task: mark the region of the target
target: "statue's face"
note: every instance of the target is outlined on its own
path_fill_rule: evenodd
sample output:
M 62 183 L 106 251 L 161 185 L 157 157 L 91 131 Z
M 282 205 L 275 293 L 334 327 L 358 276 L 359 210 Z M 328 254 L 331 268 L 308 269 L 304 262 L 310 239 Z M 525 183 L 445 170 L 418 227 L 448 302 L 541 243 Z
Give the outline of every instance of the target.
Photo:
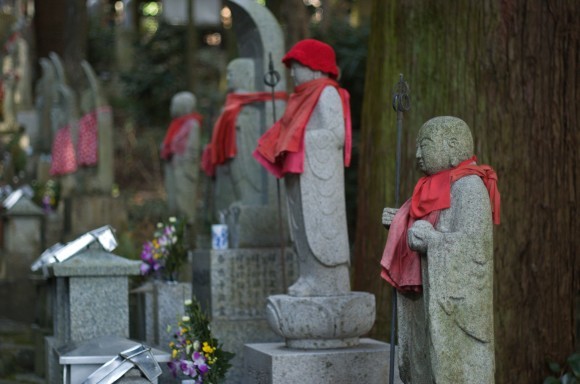
M 301 64 L 296 61 L 292 61 L 290 69 L 290 74 L 294 82 L 295 86 L 297 86 L 310 81 L 323 77 L 328 77 L 325 73 L 319 71 L 315 71 Z
M 431 175 L 447 169 L 451 168 L 450 161 L 450 150 L 449 143 L 445 136 L 444 131 L 428 125 L 424 125 L 421 129 L 417 138 L 416 151 L 416 156 L 417 166 L 424 174 Z

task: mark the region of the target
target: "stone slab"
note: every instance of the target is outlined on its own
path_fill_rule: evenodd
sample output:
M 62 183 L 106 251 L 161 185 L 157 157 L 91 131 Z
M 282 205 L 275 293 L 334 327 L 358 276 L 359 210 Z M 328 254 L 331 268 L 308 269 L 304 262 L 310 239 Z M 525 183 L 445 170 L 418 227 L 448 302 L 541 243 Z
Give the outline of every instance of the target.
M 103 277 L 69 278 L 69 285 L 70 334 L 67 339 L 74 341 L 83 341 L 110 334 L 125 337 L 129 337 L 129 324 L 128 281 L 127 276 L 121 277 Z
M 170 341 L 174 340 L 173 336 L 177 328 L 177 323 L 185 313 L 184 301 L 192 298 L 191 283 L 181 283 L 157 281 L 147 283 L 137 290 L 144 294 L 144 316 L 143 316 L 145 336 L 145 342 L 149 345 L 155 346 L 163 350 L 170 350 L 169 345 Z M 167 331 L 168 325 L 171 326 L 171 332 Z
M 259 343 L 278 342 L 282 341 L 281 337 L 275 334 L 268 325 L 266 320 L 261 319 L 239 320 L 218 320 L 213 320 L 211 324 L 213 336 L 217 338 L 225 350 L 235 353 L 234 357 L 230 362 L 232 366 L 228 371 L 225 379 L 225 383 L 230 384 L 239 384 L 243 383 L 244 371 L 244 345 L 248 343 Z
M 127 276 L 140 274 L 140 261 L 126 259 L 104 251 L 99 249 L 88 249 L 62 263 L 55 263 L 50 266 L 51 274 L 56 277 L 89 276 Z
M 245 249 L 236 249 L 197 251 L 193 256 L 193 295 L 199 299 L 203 309 L 207 311 L 213 319 L 265 319 L 265 312 L 266 300 L 268 296 L 286 292 L 282 276 L 280 256 L 280 248 L 247 248 Z M 286 266 L 286 284 L 291 284 L 298 276 L 296 254 L 288 247 L 285 252 Z
M 388 384 L 389 368 L 390 344 L 366 338 L 356 347 L 322 350 L 307 350 L 289 349 L 282 343 L 247 344 L 244 350 L 244 365 L 245 377 L 244 384 L 292 384 L 299 383 L 320 384 L 350 384 L 354 383 L 367 384 Z M 398 369 L 395 369 L 395 383 L 402 384 L 399 378 Z

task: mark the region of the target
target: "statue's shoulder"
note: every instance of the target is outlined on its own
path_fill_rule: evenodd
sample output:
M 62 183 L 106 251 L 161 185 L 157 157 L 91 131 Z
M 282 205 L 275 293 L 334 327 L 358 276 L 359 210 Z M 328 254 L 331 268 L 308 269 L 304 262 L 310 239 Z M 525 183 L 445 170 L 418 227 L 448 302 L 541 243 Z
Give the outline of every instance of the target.
M 335 103 L 336 102 L 340 102 L 340 96 L 337 89 L 333 86 L 331 85 L 327 85 L 322 92 L 318 102 L 322 101 Z
M 316 106 L 316 112 L 326 119 L 335 117 L 337 115 L 341 116 L 342 112 L 342 103 L 337 89 L 333 86 L 330 85 L 325 87 L 320 96 L 318 102 Z

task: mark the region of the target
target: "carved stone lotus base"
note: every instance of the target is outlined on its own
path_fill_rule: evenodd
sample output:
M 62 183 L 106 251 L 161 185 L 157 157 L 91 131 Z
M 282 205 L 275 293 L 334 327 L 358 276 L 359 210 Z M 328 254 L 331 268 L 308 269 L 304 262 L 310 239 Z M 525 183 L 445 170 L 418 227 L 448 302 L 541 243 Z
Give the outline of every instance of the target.
M 319 349 L 338 348 L 354 346 L 359 344 L 359 336 L 366 334 L 374 324 L 375 316 L 375 300 L 374 295 L 364 292 L 352 292 L 342 295 L 332 296 L 298 297 L 286 295 L 275 295 L 268 298 L 266 311 L 268 322 L 274 331 L 286 339 L 286 344 L 289 348 L 308 349 Z

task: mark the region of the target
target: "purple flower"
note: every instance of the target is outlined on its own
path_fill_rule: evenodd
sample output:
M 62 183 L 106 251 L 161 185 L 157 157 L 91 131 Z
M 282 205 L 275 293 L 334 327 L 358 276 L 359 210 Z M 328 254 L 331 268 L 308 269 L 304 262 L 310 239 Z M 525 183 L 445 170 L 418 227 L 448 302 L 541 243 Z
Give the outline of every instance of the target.
M 150 272 L 151 268 L 149 264 L 145 263 L 141 263 L 140 267 L 140 271 L 142 275 L 146 275 Z
M 197 367 L 202 374 L 208 373 L 209 367 L 206 362 L 205 357 L 200 353 L 196 351 L 192 355 L 193 364 Z
M 177 377 L 177 371 L 178 367 L 176 363 L 173 361 L 171 361 L 167 363 L 167 364 L 174 377 Z
M 162 268 L 164 267 L 158 262 L 154 260 L 152 263 L 152 267 L 154 271 L 158 271 Z
M 149 262 L 153 260 L 153 248 L 151 243 L 149 242 L 148 242 L 143 245 L 142 251 L 140 256 L 143 261 Z
M 182 372 L 186 375 L 191 377 L 194 378 L 196 377 L 198 373 L 196 369 L 196 367 L 192 361 L 186 360 L 180 360 L 180 368 Z

